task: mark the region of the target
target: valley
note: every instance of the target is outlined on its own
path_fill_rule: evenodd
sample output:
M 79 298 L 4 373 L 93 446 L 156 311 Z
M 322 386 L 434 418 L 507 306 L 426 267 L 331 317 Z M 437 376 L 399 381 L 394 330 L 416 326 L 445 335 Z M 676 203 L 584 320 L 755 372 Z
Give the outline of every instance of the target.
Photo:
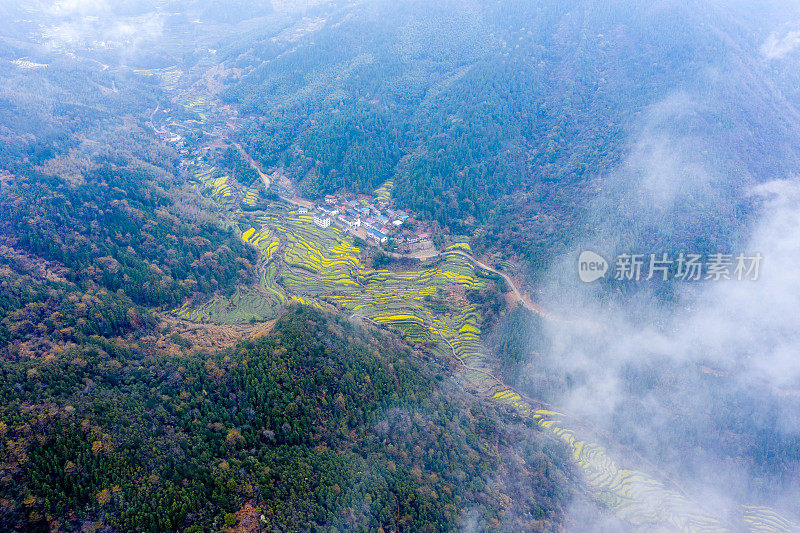
M 800 532 L 800 279 L 796 266 L 800 259 L 800 5 L 789 0 L 656 2 L 577 0 L 318 0 L 299 2 L 260 0 L 19 0 L 0 4 L 0 522 L 2 531 L 367 532 L 583 531 Z M 650 259 L 650 276 L 625 276 L 621 259 Z M 752 277 L 739 276 L 742 257 L 758 258 Z

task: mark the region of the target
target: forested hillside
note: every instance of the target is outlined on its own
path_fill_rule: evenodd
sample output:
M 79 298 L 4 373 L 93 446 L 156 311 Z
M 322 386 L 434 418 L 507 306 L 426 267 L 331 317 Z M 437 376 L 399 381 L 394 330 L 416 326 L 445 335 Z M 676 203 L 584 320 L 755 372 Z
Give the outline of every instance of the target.
M 373 333 L 302 306 L 288 310 L 268 337 L 242 343 L 222 353 L 193 356 L 148 355 L 98 338 L 53 357 L 4 362 L 0 376 L 2 396 L 0 466 L 2 473 L 0 521 L 5 529 L 69 528 L 81 523 L 105 524 L 121 530 L 209 530 L 249 521 L 249 526 L 295 530 L 323 529 L 454 530 L 465 508 L 472 508 L 486 526 L 501 518 L 526 529 L 541 529 L 559 517 L 568 494 L 556 463 L 564 462 L 563 451 L 551 445 L 543 449 L 530 437 L 517 466 L 506 464 L 508 452 L 516 456 L 515 439 L 537 430 L 501 423 L 498 414 L 476 403 L 441 376 L 423 373 L 408 348 L 386 334 Z M 500 498 L 527 496 L 533 486 L 537 496 L 511 518 L 499 514 L 506 504 Z
M 232 290 L 235 283 L 252 275 L 255 252 L 230 233 L 209 222 L 193 224 L 182 221 L 167 210 L 174 202 L 146 172 L 138 172 L 113 166 L 103 166 L 83 176 L 84 183 L 70 186 L 57 178 L 35 175 L 27 179 L 19 176 L 2 201 L 7 236 L 16 237 L 24 249 L 65 266 L 72 281 L 92 280 L 111 291 L 121 290 L 138 304 L 175 307 L 195 292 L 210 294 L 217 290 Z
M 305 306 L 275 305 L 276 322 L 221 326 L 178 319 L 179 308 L 220 301 L 257 289 L 261 252 L 242 239 L 226 203 L 205 196 L 201 181 L 189 179 L 179 151 L 161 141 L 150 123 L 158 107 L 172 106 L 154 80 L 126 69 L 102 69 L 95 62 L 2 42 L 0 105 L 0 353 L 0 529 L 9 530 L 207 531 L 240 528 L 246 530 L 454 530 L 468 526 L 546 530 L 563 523 L 570 500 L 584 497 L 568 486 L 567 450 L 531 422 L 479 401 L 454 380 L 447 360 L 425 366 L 433 358 L 384 330 L 345 321 Z M 233 146 L 208 153 L 237 187 L 260 186 L 258 174 Z
M 783 14 L 774 6 L 761 12 L 746 6 L 700 2 L 655 5 L 623 1 L 601 6 L 590 0 L 564 2 L 372 2 L 361 7 L 326 4 L 281 32 L 256 30 L 221 49 L 221 60 L 245 73 L 223 95 L 254 118 L 242 141 L 267 166 L 282 167 L 309 195 L 318 196 L 342 188 L 367 193 L 389 178 L 395 180 L 395 197 L 404 206 L 449 226 L 455 233 L 476 234 L 475 245 L 519 254 L 540 269 L 559 247 L 592 229 L 598 196 L 610 207 L 629 200 L 614 173 L 623 172 L 623 183 L 635 191 L 640 177 L 628 173 L 632 157 L 643 150 L 677 151 L 673 154 L 654 153 L 665 161 L 652 180 L 674 181 L 669 157 L 690 157 L 693 164 L 709 164 L 713 190 L 700 188 L 689 203 L 665 211 L 665 218 L 681 229 L 692 224 L 706 238 L 727 243 L 736 230 L 716 224 L 740 206 L 742 187 L 771 176 L 779 178 L 799 168 L 800 154 L 792 135 L 798 125 L 797 94 L 776 61 L 764 61 L 759 47 L 766 36 L 758 23 Z M 620 220 L 630 228 L 631 238 L 667 245 L 676 236 L 655 224 L 637 228 L 637 221 Z
M 46 68 L 29 69 L 5 65 L 0 105 L 4 125 L 0 153 L 0 229 L 1 238 L 0 351 L 4 356 L 44 355 L 57 346 L 78 342 L 92 335 L 111 337 L 144 332 L 155 323 L 150 310 L 178 307 L 189 298 L 204 298 L 254 282 L 256 253 L 214 219 L 177 175 L 176 153 L 160 143 L 145 128 L 143 120 L 154 101 L 152 89 L 132 80 L 123 90 L 107 90 L 117 82 L 84 64 L 69 65 L 55 56 L 43 55 L 39 60 L 51 62 Z

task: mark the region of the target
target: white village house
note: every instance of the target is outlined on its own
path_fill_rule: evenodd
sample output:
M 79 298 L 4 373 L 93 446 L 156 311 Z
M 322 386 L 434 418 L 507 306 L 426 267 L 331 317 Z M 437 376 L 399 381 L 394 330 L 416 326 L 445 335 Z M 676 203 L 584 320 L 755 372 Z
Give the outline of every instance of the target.
M 331 223 L 331 218 L 327 216 L 317 214 L 319 215 L 314 216 L 313 220 L 314 224 L 321 228 L 328 228 Z

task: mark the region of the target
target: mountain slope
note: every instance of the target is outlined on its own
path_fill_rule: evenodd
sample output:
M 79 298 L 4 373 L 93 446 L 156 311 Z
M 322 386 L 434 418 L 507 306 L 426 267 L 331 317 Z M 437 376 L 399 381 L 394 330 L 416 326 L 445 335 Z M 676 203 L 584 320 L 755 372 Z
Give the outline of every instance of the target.
M 687 225 L 690 211 L 710 211 L 712 217 L 724 217 L 747 185 L 788 175 L 799 168 L 797 96 L 760 49 L 777 17 L 792 10 L 777 5 L 758 11 L 743 5 L 663 2 L 652 6 L 620 0 L 611 4 L 577 0 L 570 2 L 444 2 L 433 5 L 416 2 L 366 2 L 344 6 L 326 5 L 281 32 L 253 33 L 223 49 L 225 63 L 245 69 L 246 74 L 224 93 L 227 100 L 258 116 L 243 141 L 264 164 L 285 168 L 308 194 L 320 195 L 342 187 L 363 193 L 392 178 L 396 185 L 395 196 L 404 205 L 461 232 L 473 231 L 477 222 L 488 224 L 488 234 L 477 244 L 515 251 L 535 262 L 544 260 L 546 252 L 586 231 L 593 198 L 609 185 L 609 174 L 625 171 L 631 156 L 656 133 L 665 135 L 665 150 L 685 150 L 711 168 L 720 194 L 702 193 L 668 215 Z M 736 230 L 704 224 L 702 228 L 727 241 Z M 643 170 L 635 169 L 625 180 L 641 183 Z
M 4 363 L 2 377 L 4 446 L 0 451 L 3 505 L 0 520 L 4 528 L 76 527 L 82 523 L 106 524 L 120 530 L 143 529 L 200 531 L 231 526 L 255 512 L 251 527 L 288 529 L 453 530 L 469 508 L 485 523 L 543 531 L 562 519 L 565 478 L 552 461 L 565 462 L 564 451 L 550 443 L 541 448 L 534 428 L 510 425 L 447 382 L 422 372 L 408 348 L 388 335 L 362 329 L 302 306 L 284 313 L 268 336 L 217 354 L 169 356 L 126 349 L 114 343 L 92 342 L 48 359 Z M 535 498 L 507 513 L 507 498 L 526 502 L 532 485 L 536 486 Z M 523 435 L 528 444 L 523 451 L 514 445 Z

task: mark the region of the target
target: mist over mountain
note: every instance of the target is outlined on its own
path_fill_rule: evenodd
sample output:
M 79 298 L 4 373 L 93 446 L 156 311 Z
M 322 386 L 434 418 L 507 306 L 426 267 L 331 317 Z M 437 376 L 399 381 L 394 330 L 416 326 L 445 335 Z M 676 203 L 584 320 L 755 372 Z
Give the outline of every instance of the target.
M 296 27 L 291 39 L 247 38 L 246 42 L 225 52 L 228 64 L 252 70 L 225 93 L 226 98 L 261 116 L 245 139 L 266 165 L 284 165 L 306 190 L 320 195 L 343 186 L 365 191 L 393 177 L 399 199 L 445 224 L 474 230 L 478 221 L 488 225 L 484 243 L 498 244 L 538 263 L 547 251 L 595 225 L 590 200 L 598 194 L 616 195 L 614 202 L 634 204 L 616 215 L 634 218 L 637 208 L 662 211 L 661 226 L 631 228 L 631 239 L 655 238 L 661 247 L 670 244 L 668 229 L 687 232 L 695 240 L 729 241 L 736 230 L 725 224 L 749 185 L 790 176 L 798 167 L 796 87 L 789 79 L 796 74 L 790 29 L 797 9 L 786 3 L 754 8 L 748 4 L 680 3 L 511 2 L 371 3 L 320 9 Z M 636 187 L 641 179 L 649 193 L 642 198 L 616 188 Z M 684 185 L 694 190 L 678 199 L 671 192 Z M 370 166 L 364 166 L 355 154 L 369 153 Z M 621 219 L 614 228 L 642 223 Z M 617 171 L 629 173 L 623 180 L 609 176 Z

